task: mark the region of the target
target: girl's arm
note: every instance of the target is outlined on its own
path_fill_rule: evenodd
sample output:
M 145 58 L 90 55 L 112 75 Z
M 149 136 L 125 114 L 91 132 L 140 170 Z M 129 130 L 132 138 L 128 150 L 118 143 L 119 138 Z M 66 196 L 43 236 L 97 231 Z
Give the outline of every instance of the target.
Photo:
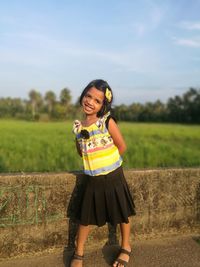
M 117 147 L 119 151 L 119 152 L 121 156 L 126 150 L 126 144 L 122 135 L 115 121 L 111 118 L 110 118 L 108 126 L 108 130 L 112 138 L 114 143 Z
M 82 152 L 79 144 L 77 140 L 78 139 L 75 139 L 77 151 L 80 156 L 82 157 Z

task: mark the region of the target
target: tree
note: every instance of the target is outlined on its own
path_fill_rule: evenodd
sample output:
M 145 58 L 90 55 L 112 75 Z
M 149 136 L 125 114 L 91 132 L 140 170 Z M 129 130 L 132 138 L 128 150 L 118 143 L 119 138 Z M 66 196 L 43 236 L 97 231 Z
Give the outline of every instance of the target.
M 55 105 L 56 101 L 56 96 L 54 92 L 52 91 L 47 91 L 44 98 L 46 102 L 48 107 L 48 111 L 49 115 L 51 115 L 53 110 L 53 106 Z
M 167 106 L 168 120 L 174 122 L 182 122 L 183 118 L 184 108 L 183 104 L 182 99 L 180 96 L 176 96 L 173 98 L 169 98 L 168 103 L 167 101 Z
M 199 122 L 200 120 L 200 92 L 198 93 L 197 89 L 191 88 L 184 94 L 183 95 L 183 100 L 182 100 L 184 108 L 184 120 L 187 122 Z
M 34 120 L 36 118 L 36 114 L 38 111 L 39 107 L 42 103 L 42 97 L 40 93 L 33 89 L 29 92 L 29 95 L 30 101 L 32 108 L 32 116 Z
M 161 122 L 167 121 L 166 120 L 166 108 L 165 104 L 164 104 L 159 100 L 157 100 L 157 101 L 153 103 L 153 112 L 152 121 Z
M 25 103 L 19 98 L 14 98 L 9 97 L 5 98 L 1 98 L 0 101 L 0 117 L 19 117 L 21 113 L 22 114 L 23 114 L 25 109 Z
M 132 103 L 129 107 L 129 112 L 130 116 L 129 114 L 130 121 L 140 121 L 140 114 L 142 113 L 143 109 L 144 109 L 142 104 L 138 103 Z
M 128 107 L 126 105 L 122 104 L 118 106 L 116 106 L 114 107 L 113 112 L 115 118 L 120 121 L 121 120 L 122 120 L 126 121 L 127 120 L 127 116 L 125 115 L 127 115 Z
M 71 104 L 71 99 L 72 99 L 70 90 L 67 88 L 63 88 L 65 89 L 62 89 L 60 96 L 60 101 L 62 106 L 65 107 L 65 117 L 68 117 L 69 119 L 70 115 L 70 110 L 72 109 Z
M 70 102 L 71 104 L 71 99 L 72 99 L 70 90 L 68 88 L 64 88 L 64 90 L 63 88 L 60 94 L 60 101 L 63 105 L 68 106 L 69 106 Z
M 175 96 L 174 98 L 170 98 L 168 101 L 167 105 L 168 119 L 171 121 L 177 122 L 198 123 L 200 122 L 200 90 L 197 90 L 191 87 L 188 91 L 181 96 Z

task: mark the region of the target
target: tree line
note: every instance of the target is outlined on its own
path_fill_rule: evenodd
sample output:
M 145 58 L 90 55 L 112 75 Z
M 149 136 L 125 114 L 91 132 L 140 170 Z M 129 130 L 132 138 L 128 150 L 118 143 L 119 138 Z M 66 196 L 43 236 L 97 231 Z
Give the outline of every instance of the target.
M 182 95 L 169 98 L 165 104 L 159 100 L 152 102 L 146 102 L 145 104 L 137 103 L 133 103 L 130 105 L 117 105 L 113 107 L 113 114 L 118 121 L 152 122 L 167 122 L 190 123 L 200 123 L 200 89 L 190 88 Z M 32 89 L 28 95 L 29 98 L 24 100 L 20 98 L 14 98 L 8 97 L 4 98 L 0 98 L 0 118 L 10 118 L 32 120 L 41 120 L 45 121 L 54 120 L 62 120 L 80 118 L 81 110 L 78 99 L 74 105 L 72 101 L 71 91 L 67 88 L 61 90 L 58 100 L 55 93 L 51 90 L 46 92 L 44 96 L 36 90 Z

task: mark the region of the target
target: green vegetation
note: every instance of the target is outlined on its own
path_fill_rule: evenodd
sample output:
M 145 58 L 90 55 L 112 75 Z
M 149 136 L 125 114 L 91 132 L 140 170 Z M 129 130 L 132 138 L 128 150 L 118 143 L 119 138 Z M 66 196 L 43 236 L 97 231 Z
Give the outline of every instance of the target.
M 128 105 L 123 104 L 118 106 L 114 105 L 112 112 L 115 117 L 118 121 L 141 122 L 164 122 L 196 124 L 200 124 L 200 89 L 191 88 L 182 95 L 169 98 L 165 104 L 158 100 L 154 102 L 146 102 L 145 104 L 135 103 Z M 40 92 L 33 90 L 30 91 L 28 100 L 23 100 L 19 98 L 0 98 L 0 118 L 6 118 L 21 119 L 31 121 L 51 121 L 72 120 L 76 118 L 80 118 L 81 110 L 78 98 L 75 104 L 72 104 L 71 99 L 71 92 L 68 88 L 64 88 L 60 93 L 59 100 L 53 91 L 47 91 L 43 97 Z
M 48 171 L 65 171 L 80 170 L 82 166 L 81 158 L 77 155 L 74 142 L 74 137 L 72 133 L 72 122 L 33 122 L 6 120 L 0 120 L 0 172 L 28 172 L 37 171 L 41 172 Z M 200 126 L 194 126 L 175 124 L 160 124 L 121 122 L 119 125 L 127 143 L 128 150 L 124 156 L 124 168 L 144 168 L 167 167 L 195 167 L 200 166 Z

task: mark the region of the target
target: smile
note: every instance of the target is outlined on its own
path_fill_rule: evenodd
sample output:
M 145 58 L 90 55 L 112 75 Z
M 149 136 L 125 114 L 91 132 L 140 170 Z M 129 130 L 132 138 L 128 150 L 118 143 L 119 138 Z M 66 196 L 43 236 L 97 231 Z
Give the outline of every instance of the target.
M 93 107 L 87 104 L 84 105 L 86 109 L 93 110 Z

